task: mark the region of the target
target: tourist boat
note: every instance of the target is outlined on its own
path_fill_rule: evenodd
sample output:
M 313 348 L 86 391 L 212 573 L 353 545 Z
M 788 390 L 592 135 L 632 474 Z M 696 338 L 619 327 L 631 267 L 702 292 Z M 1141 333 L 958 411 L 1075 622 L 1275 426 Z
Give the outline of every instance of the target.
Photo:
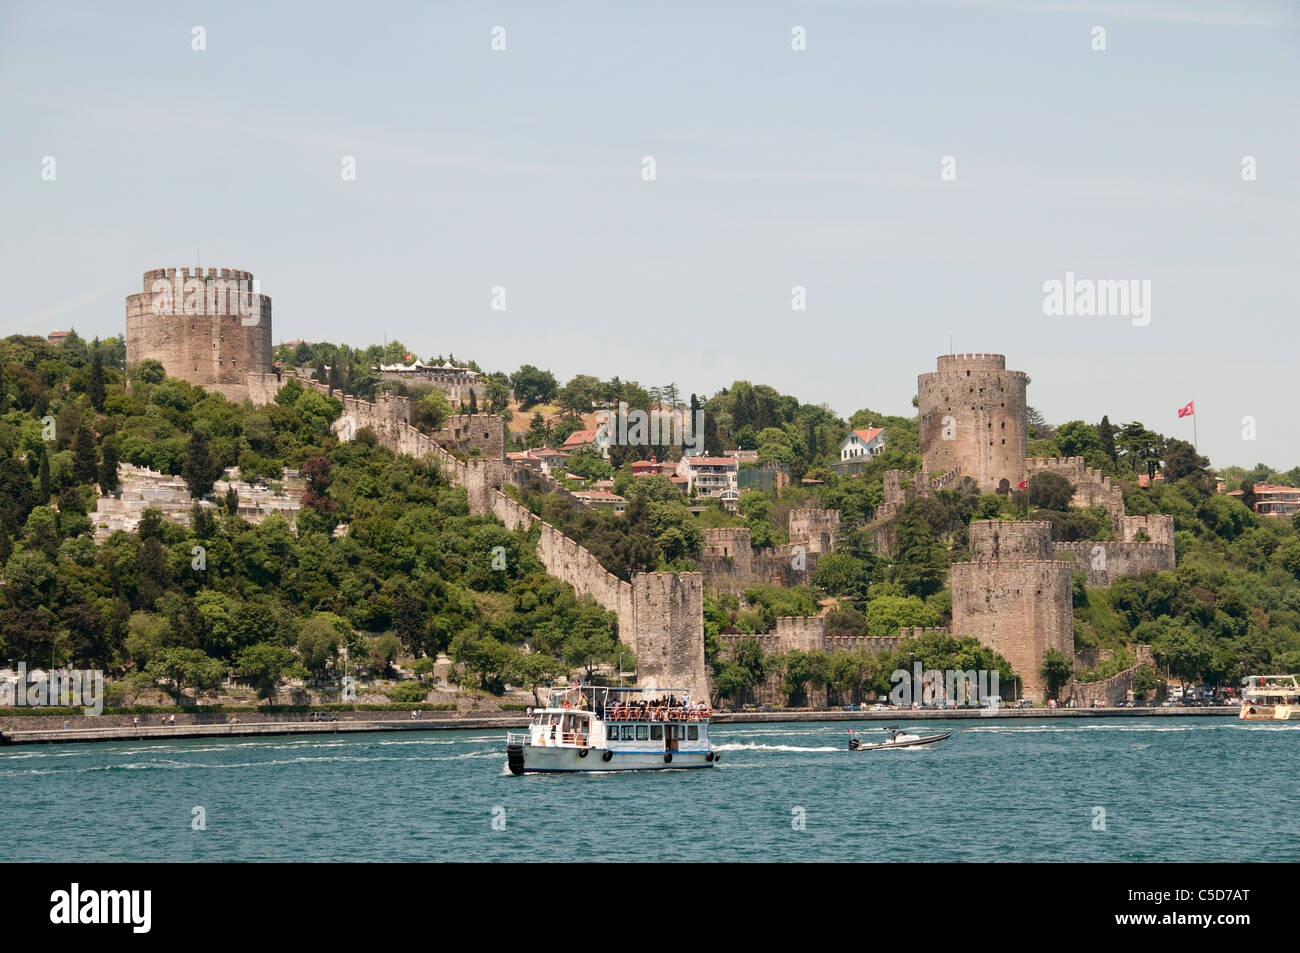
M 944 733 L 926 736 L 920 736 L 903 732 L 896 726 L 891 726 L 887 729 L 890 733 L 888 740 L 876 742 L 862 741 L 861 732 L 856 732 L 850 729 L 848 746 L 851 751 L 881 750 L 922 746 L 940 742 L 950 737 L 951 733 Z
M 1239 720 L 1283 721 L 1300 719 L 1300 686 L 1295 675 L 1269 675 L 1265 676 L 1250 676 L 1245 680 L 1246 686 L 1243 691 L 1239 714 Z
M 530 723 L 526 732 L 508 732 L 506 748 L 509 770 L 516 775 L 528 772 L 583 772 L 709 768 L 722 759 L 709 740 L 710 711 L 706 703 L 691 704 L 688 696 L 677 690 L 576 685 L 555 694 L 545 708 L 529 709 Z

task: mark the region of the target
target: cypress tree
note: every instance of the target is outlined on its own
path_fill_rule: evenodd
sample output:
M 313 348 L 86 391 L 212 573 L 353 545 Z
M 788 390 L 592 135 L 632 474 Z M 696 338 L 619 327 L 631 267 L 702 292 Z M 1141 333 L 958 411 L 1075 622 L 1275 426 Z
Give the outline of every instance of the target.
M 106 440 L 102 446 L 101 459 L 98 474 L 98 481 L 102 495 L 112 495 L 118 487 L 118 468 L 119 460 L 115 444 L 110 440 Z
M 46 503 L 52 494 L 52 485 L 48 452 L 48 446 L 43 446 L 39 467 L 39 482 L 41 498 Z
M 1103 450 L 1111 460 L 1113 464 L 1117 463 L 1117 452 L 1114 437 L 1114 429 L 1109 421 L 1108 416 L 1104 415 L 1097 427 L 1099 434 Z
M 94 439 L 89 430 L 83 426 L 78 429 L 74 438 L 74 446 L 73 477 L 76 482 L 86 484 L 95 482 L 98 476 L 99 460 Z

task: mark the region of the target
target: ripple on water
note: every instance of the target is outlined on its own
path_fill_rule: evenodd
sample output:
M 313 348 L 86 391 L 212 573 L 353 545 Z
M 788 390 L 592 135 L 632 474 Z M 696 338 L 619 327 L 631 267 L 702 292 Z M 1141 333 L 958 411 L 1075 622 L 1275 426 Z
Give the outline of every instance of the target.
M 640 860 L 1141 860 L 1177 856 L 1228 859 L 1281 842 L 1300 843 L 1300 822 L 1291 808 L 1294 726 L 1195 718 L 1076 723 L 925 722 L 927 731 L 941 725 L 954 736 L 937 746 L 877 753 L 848 753 L 845 722 L 714 726 L 714 740 L 724 757 L 712 771 L 512 776 L 504 759 L 504 733 L 453 732 L 413 738 L 343 736 L 215 741 L 204 739 L 0 750 L 0 803 L 33 860 L 84 860 L 78 844 L 94 842 L 97 859 L 134 860 L 625 860 L 631 844 Z M 1226 789 L 1244 775 L 1252 778 L 1252 799 L 1230 798 Z M 190 830 L 192 807 L 204 806 L 208 830 Z M 1093 808 L 1106 810 L 1107 831 L 1092 830 Z

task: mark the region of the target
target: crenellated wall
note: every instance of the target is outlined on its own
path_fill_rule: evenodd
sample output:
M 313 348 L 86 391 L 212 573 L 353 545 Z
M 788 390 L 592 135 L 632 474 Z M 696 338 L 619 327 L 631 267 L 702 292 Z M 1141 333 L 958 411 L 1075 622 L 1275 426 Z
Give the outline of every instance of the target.
M 1074 654 L 1072 596 L 1072 564 L 1057 560 L 1002 558 L 956 563 L 951 566 L 952 630 L 959 637 L 974 637 L 1004 656 L 1021 677 L 1025 696 L 1041 701 L 1046 693 L 1040 670 L 1047 650 L 1054 648 L 1072 665 Z
M 1138 534 L 1144 534 L 1149 542 L 1168 546 L 1172 550 L 1175 540 L 1175 523 L 1173 515 L 1163 514 L 1153 514 L 1140 516 L 1123 516 L 1121 523 L 1121 540 L 1125 542 L 1137 541 Z
M 1115 706 L 1117 702 L 1126 700 L 1133 689 L 1134 676 L 1138 669 L 1145 666 L 1155 668 L 1150 645 L 1138 644 L 1135 648 L 1136 664 L 1118 673 L 1110 678 L 1096 682 L 1072 682 L 1071 687 L 1072 704 L 1076 707 Z
M 972 522 L 969 527 L 968 536 L 971 554 L 974 559 L 1016 559 L 1049 560 L 1053 558 L 1052 541 L 1052 524 L 1045 521 L 1027 521 L 982 520 Z
M 808 553 L 821 555 L 832 551 L 839 528 L 840 515 L 837 510 L 818 508 L 791 509 L 788 515 L 788 528 L 789 538 L 792 544 L 802 544 Z
M 1116 578 L 1139 575 L 1144 572 L 1173 570 L 1175 563 L 1174 546 L 1153 542 L 1077 541 L 1052 543 L 1055 558 L 1070 561 L 1074 571 L 1087 571 L 1087 586 L 1098 588 L 1108 588 Z
M 460 415 L 450 418 L 442 433 L 476 455 L 461 459 L 409 424 L 409 399 L 381 394 L 373 403 L 334 390 L 331 395 L 342 402 L 344 412 L 332 427 L 343 441 L 351 439 L 362 428 L 370 427 L 381 444 L 398 454 L 435 458 L 451 481 L 466 488 L 472 513 L 496 515 L 511 531 L 541 524 L 536 553 L 549 573 L 618 615 L 619 638 L 630 646 L 638 661 L 638 676 L 644 683 L 687 690 L 695 698 L 708 699 L 709 687 L 703 652 L 703 579 L 700 573 L 639 573 L 626 583 L 604 569 L 593 554 L 501 492 L 506 476 L 503 420 L 489 415 Z M 325 385 L 302 377 L 300 382 L 322 393 L 330 393 Z
M 924 472 L 935 475 L 956 469 L 975 480 L 982 492 L 1013 489 L 1023 479 L 1027 444 L 1025 423 L 1026 379 L 1024 372 L 1006 369 L 1003 354 L 948 354 L 938 357 L 936 372 L 918 375 L 918 424 Z
M 1095 468 L 1087 467 L 1083 457 L 1059 457 L 1054 458 L 1030 458 L 1025 461 L 1027 479 L 1038 473 L 1054 473 L 1067 479 L 1076 489 L 1070 505 L 1080 507 L 1101 506 L 1107 511 L 1114 529 L 1119 532 L 1125 511 L 1122 490 L 1113 484 L 1111 478 Z
M 143 273 L 142 291 L 125 298 L 126 364 L 130 367 L 146 359 L 158 360 L 170 376 L 238 401 L 248 398 L 248 374 L 270 372 L 272 352 L 271 298 L 252 290 L 255 286 L 252 273 L 236 269 L 160 268 Z
M 710 588 L 741 595 L 746 586 L 768 584 L 789 587 L 809 584 L 821 556 L 833 548 L 839 522 L 839 511 L 814 508 L 791 510 L 788 519 L 790 544 L 754 549 L 749 529 L 742 527 L 711 528 L 703 531 L 705 542 L 700 561 L 706 585 Z

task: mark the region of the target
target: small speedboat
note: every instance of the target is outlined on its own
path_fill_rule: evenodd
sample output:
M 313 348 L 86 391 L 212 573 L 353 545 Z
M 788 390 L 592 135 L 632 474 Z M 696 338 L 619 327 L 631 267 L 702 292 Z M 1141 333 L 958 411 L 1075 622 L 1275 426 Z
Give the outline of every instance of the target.
M 855 732 L 850 729 L 848 747 L 852 751 L 878 750 L 924 746 L 940 742 L 950 737 L 951 732 L 925 736 L 920 736 L 903 732 L 896 726 L 891 726 L 885 730 L 891 732 L 886 740 L 878 741 L 864 741 L 860 732 Z

